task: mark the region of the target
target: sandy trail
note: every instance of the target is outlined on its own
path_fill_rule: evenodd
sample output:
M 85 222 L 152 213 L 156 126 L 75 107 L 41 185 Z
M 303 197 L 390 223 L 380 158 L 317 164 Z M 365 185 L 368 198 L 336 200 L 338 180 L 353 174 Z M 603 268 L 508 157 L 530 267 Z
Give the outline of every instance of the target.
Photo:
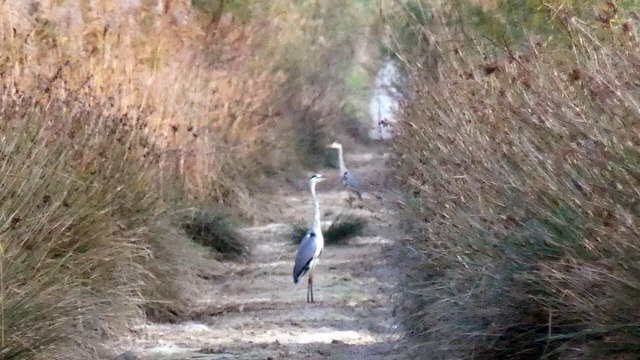
M 367 218 L 368 222 L 363 235 L 349 240 L 347 245 L 326 246 L 314 275 L 314 304 L 306 303 L 306 278 L 298 285 L 293 284 L 291 274 L 297 246 L 290 239 L 290 222 L 310 220 L 312 205 L 306 186 L 284 190 L 272 197 L 282 213 L 272 216 L 280 221 L 242 230 L 253 244 L 254 256 L 245 264 L 230 263 L 223 280 L 213 279 L 197 307 L 202 309 L 195 314 L 192 321 L 178 324 L 149 324 L 134 330 L 129 348 L 144 359 L 404 359 L 399 320 L 395 316 L 393 306 L 398 273 L 392 262 L 392 248 L 399 235 L 393 225 L 393 215 L 385 204 L 385 155 L 381 149 L 368 148 L 357 153 L 346 152 L 347 165 L 362 179 L 366 191 L 364 200 L 347 211 Z M 320 169 L 330 180 L 317 185 L 324 221 L 331 221 L 344 206 L 347 193 L 338 186 L 336 169 Z

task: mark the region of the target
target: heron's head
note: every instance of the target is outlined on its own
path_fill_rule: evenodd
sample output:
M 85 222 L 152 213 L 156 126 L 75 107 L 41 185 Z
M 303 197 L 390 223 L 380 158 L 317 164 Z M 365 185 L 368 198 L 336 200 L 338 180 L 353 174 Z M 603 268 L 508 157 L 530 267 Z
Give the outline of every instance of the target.
M 309 179 L 309 184 L 314 184 L 325 180 L 326 178 L 323 177 L 322 174 L 313 174 Z
M 332 144 L 326 146 L 327 148 L 340 149 L 342 148 L 342 145 L 341 144 L 337 142 L 335 142 L 331 143 Z

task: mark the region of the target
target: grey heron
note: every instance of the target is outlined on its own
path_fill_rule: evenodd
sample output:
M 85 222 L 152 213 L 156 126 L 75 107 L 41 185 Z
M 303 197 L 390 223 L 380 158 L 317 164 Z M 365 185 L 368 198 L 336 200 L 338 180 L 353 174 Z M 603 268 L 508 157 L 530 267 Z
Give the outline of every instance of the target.
M 351 171 L 346 168 L 344 161 L 343 152 L 343 148 L 341 144 L 337 142 L 336 141 L 326 147 L 329 148 L 338 149 L 339 169 L 339 176 L 343 185 L 349 190 L 357 195 L 360 200 L 362 200 L 362 195 L 358 179 Z
M 322 234 L 319 203 L 315 190 L 317 183 L 326 179 L 320 174 L 315 174 L 309 178 L 309 184 L 314 206 L 314 216 L 312 226 L 307 231 L 300 243 L 295 260 L 293 272 L 293 280 L 296 285 L 301 277 L 308 273 L 307 302 L 313 302 L 313 282 L 312 271 L 318 261 L 324 246 L 324 239 Z

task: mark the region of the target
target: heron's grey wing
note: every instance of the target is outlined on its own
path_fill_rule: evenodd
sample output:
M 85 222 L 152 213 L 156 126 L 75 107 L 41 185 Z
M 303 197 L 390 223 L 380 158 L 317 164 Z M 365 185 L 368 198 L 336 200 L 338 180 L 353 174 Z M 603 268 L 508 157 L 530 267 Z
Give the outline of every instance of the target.
M 359 198 L 362 199 L 360 185 L 358 178 L 352 173 L 348 170 L 346 170 L 342 178 L 343 184 L 356 193 Z
M 309 269 L 309 265 L 312 260 L 317 248 L 316 238 L 316 234 L 312 231 L 308 230 L 301 242 L 298 249 L 295 261 L 293 272 L 293 279 L 294 283 L 298 282 L 300 277 L 302 277 Z
M 347 186 L 348 187 L 359 187 L 359 182 L 356 176 L 349 170 L 345 170 L 341 178 L 343 185 Z

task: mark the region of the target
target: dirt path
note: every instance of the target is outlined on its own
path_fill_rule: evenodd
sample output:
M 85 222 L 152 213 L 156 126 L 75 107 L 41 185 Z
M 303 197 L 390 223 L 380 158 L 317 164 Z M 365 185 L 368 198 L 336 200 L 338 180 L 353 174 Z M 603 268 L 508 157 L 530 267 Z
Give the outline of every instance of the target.
M 149 325 L 136 329 L 131 349 L 145 359 L 404 359 L 398 320 L 393 309 L 394 285 L 397 281 L 397 272 L 391 263 L 390 249 L 395 240 L 392 216 L 383 205 L 385 183 L 384 156 L 381 150 L 368 150 L 354 154 L 346 153 L 346 162 L 365 183 L 365 198 L 360 207 L 356 206 L 350 212 L 366 217 L 369 221 L 362 236 L 350 239 L 347 245 L 326 247 L 314 274 L 314 292 L 316 303 L 306 304 L 306 276 L 303 284 L 292 284 L 291 272 L 297 246 L 291 242 L 289 224 L 295 221 L 307 222 L 311 213 L 311 202 L 306 186 L 283 191 L 272 198 L 282 213 L 272 215 L 278 222 L 242 230 L 254 244 L 254 258 L 245 264 L 231 264 L 223 281 L 218 280 L 212 282 L 200 304 L 203 311 L 198 312 L 192 322 L 170 325 Z M 321 169 L 331 180 L 317 185 L 324 221 L 330 221 L 345 205 L 346 192 L 338 186 L 334 169 Z

